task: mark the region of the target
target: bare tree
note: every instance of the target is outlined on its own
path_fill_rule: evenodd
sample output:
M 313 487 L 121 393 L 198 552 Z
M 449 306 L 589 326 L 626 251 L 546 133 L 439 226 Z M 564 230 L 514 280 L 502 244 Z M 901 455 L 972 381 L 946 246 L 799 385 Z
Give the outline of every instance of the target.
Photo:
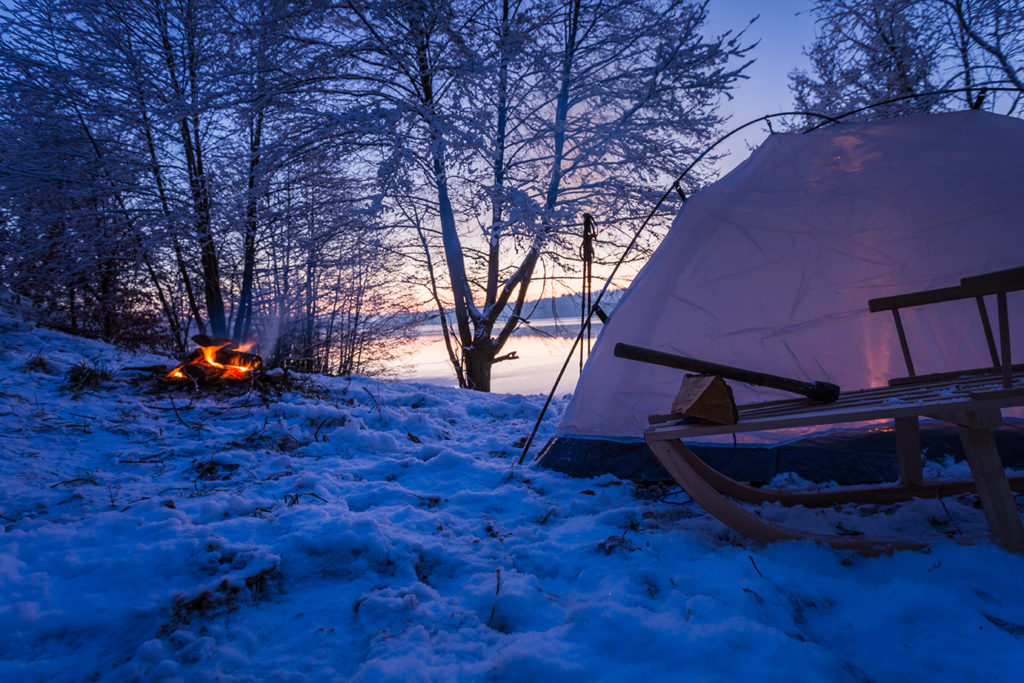
M 1 280 L 85 332 L 86 312 L 98 312 L 95 333 L 109 338 L 120 331 L 125 311 L 162 311 L 175 345 L 183 349 L 191 329 L 244 337 L 254 330 L 299 326 L 305 343 L 322 367 L 370 368 L 381 342 L 346 325 L 378 325 L 381 287 L 365 272 L 381 267 L 390 247 L 385 234 L 369 231 L 378 207 L 372 170 L 357 157 L 349 157 L 358 126 L 324 127 L 322 103 L 345 95 L 329 91 L 339 68 L 338 52 L 322 55 L 318 33 L 324 31 L 324 5 L 280 0 L 224 2 L 205 0 L 79 0 L 15 0 L 0 11 L 0 96 L 6 104 L 1 116 L 0 206 L 3 212 Z M 345 307 L 353 290 L 357 292 L 356 316 L 334 315 L 329 334 L 319 335 L 330 301 Z M 331 363 L 343 345 L 350 361 Z M 402 308 L 389 304 L 384 318 Z
M 947 34 L 954 39 L 954 54 L 960 57 L 961 78 L 968 88 L 975 83 L 1001 79 L 1013 85 L 1020 93 L 1014 99 L 1009 111 L 1016 110 L 1024 91 L 1024 78 L 1021 71 L 1024 66 L 1024 4 L 1017 0 L 937 0 L 938 4 L 946 9 Z M 967 91 L 967 105 L 974 108 L 982 107 L 984 92 Z
M 737 36 L 703 37 L 706 4 L 649 2 L 645 0 L 478 3 L 453 1 L 361 3 L 351 1 L 344 21 L 359 32 L 351 36 L 363 49 L 361 74 L 350 86 L 364 106 L 374 107 L 391 125 L 377 136 L 384 155 L 381 173 L 392 204 L 414 203 L 427 220 L 415 223 L 429 265 L 444 263 L 444 277 L 431 283 L 442 311 L 452 308 L 451 355 L 459 362 L 465 387 L 489 391 L 491 368 L 523 317 L 523 309 L 538 262 L 565 247 L 561 239 L 581 208 L 599 202 L 607 218 L 615 218 L 647 200 L 665 168 L 721 123 L 714 104 L 743 75 L 745 48 Z
M 117 136 L 118 126 L 92 105 L 86 80 L 76 73 L 84 60 L 76 48 L 52 39 L 73 29 L 64 16 L 48 7 L 29 6 L 11 9 L 0 44 L 0 96 L 4 100 L 0 154 L 5 162 L 0 174 L 0 202 L 9 218 L 4 222 L 2 271 L 8 286 L 31 297 L 52 322 L 64 322 L 72 331 L 92 333 L 111 338 L 131 335 L 129 314 L 142 315 L 137 306 L 143 279 L 142 263 L 152 265 L 132 216 L 127 212 L 125 188 L 130 187 L 136 174 L 121 150 L 111 142 Z M 161 302 L 167 307 L 167 301 L 160 290 Z
M 796 70 L 789 76 L 798 109 L 834 114 L 878 102 L 935 90 L 939 59 L 934 47 L 941 29 L 929 21 L 929 9 L 917 0 L 820 0 L 813 9 L 818 25 L 818 31 L 814 43 L 804 51 L 811 61 L 812 74 Z M 906 100 L 892 104 L 872 114 L 889 116 L 927 110 L 934 106 L 934 101 Z
M 939 90 L 962 89 L 962 106 L 998 108 L 1013 113 L 1022 95 L 985 97 L 993 85 L 1015 88 L 1024 95 L 1024 80 L 1019 69 L 1024 65 L 1024 8 L 1019 1 L 989 0 L 819 0 L 812 9 L 818 24 L 816 39 L 804 50 L 811 62 L 811 71 L 794 70 L 789 77 L 797 108 L 834 114 L 889 100 L 899 100 L 864 112 L 863 116 L 875 117 L 899 115 L 953 107 L 957 101 L 924 94 Z
M 539 269 L 570 258 L 570 233 L 583 210 L 598 210 L 614 241 L 618 222 L 644 207 L 681 156 L 703 144 L 721 122 L 714 105 L 742 76 L 748 48 L 739 35 L 703 36 L 707 3 L 648 0 L 400 0 L 305 3 L 289 0 L 12 0 L 0 10 L 0 96 L 5 100 L 2 183 L 3 239 L 22 256 L 6 257 L 0 279 L 24 290 L 43 278 L 39 250 L 59 251 L 60 241 L 87 240 L 89 245 L 55 260 L 47 304 L 77 320 L 83 305 L 104 311 L 109 322 L 126 306 L 161 312 L 179 348 L 194 329 L 243 338 L 255 331 L 305 368 L 353 372 L 373 366 L 373 353 L 386 353 L 385 335 L 398 336 L 424 302 L 395 286 L 423 284 L 444 324 L 454 368 L 464 386 L 487 391 L 493 364 L 507 358 L 506 343 L 528 315 L 526 304 Z M 45 235 L 44 245 L 32 248 L 31 235 Z

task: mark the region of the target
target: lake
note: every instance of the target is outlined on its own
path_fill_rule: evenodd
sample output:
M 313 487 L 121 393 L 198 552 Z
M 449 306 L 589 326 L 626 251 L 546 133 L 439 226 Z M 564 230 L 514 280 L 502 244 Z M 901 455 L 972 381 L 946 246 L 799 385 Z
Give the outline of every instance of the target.
M 519 331 L 511 338 L 502 351 L 502 355 L 515 351 L 519 358 L 497 363 L 492 370 L 492 391 L 498 393 L 547 394 L 550 390 L 578 331 L 578 321 L 548 319 L 531 321 L 531 328 Z M 392 366 L 398 377 L 446 386 L 457 386 L 457 381 L 446 351 L 440 325 L 432 324 L 421 327 L 420 333 L 409 345 L 401 359 Z M 572 393 L 579 376 L 579 348 L 569 365 L 558 387 L 558 394 Z M 594 343 L 602 325 L 595 320 L 591 336 Z

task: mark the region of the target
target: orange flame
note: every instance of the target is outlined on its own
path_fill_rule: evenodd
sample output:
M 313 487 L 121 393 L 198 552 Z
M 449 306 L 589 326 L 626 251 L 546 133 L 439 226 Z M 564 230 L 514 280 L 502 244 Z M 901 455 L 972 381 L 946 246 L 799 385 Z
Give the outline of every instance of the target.
M 221 368 L 226 367 L 214 360 L 217 351 L 227 345 L 225 344 L 215 346 L 209 346 L 201 347 L 201 349 L 205 362 L 210 365 Z
M 171 379 L 186 379 L 187 376 L 183 369 L 189 364 L 207 365 L 222 370 L 221 379 L 234 380 L 248 379 L 257 362 L 253 362 L 242 364 L 222 364 L 216 360 L 216 355 L 219 350 L 229 344 L 225 343 L 220 345 L 200 347 L 201 357 L 179 366 L 170 372 L 167 377 Z M 252 341 L 234 350 L 243 353 L 254 345 Z

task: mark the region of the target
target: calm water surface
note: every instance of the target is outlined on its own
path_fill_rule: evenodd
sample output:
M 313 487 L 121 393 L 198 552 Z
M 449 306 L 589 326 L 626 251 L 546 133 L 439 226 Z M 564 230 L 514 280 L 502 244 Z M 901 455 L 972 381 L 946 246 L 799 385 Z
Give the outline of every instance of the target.
M 546 394 L 551 388 L 578 331 L 577 324 L 564 321 L 543 320 L 532 323 L 536 332 L 526 330 L 513 336 L 502 351 L 502 355 L 515 351 L 518 359 L 500 362 L 493 367 L 492 390 L 498 393 Z M 440 328 L 436 325 L 422 327 L 421 334 L 411 342 L 404 356 L 393 366 L 398 377 L 447 386 L 457 386 L 455 375 L 447 354 Z M 579 348 L 559 384 L 557 394 L 572 393 L 579 376 Z M 602 326 L 596 324 L 591 335 L 594 342 Z

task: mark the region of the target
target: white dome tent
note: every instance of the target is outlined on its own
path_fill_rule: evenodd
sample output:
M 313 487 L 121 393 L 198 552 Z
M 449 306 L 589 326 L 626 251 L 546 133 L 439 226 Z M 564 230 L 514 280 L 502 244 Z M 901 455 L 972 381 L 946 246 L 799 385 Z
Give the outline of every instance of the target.
M 1024 265 L 1024 120 L 978 111 L 903 117 L 866 123 L 832 124 L 809 133 L 773 134 L 738 168 L 686 201 L 665 239 L 629 289 L 605 325 L 564 414 L 555 440 L 540 458 L 542 464 L 566 470 L 568 461 L 604 456 L 596 441 L 640 443 L 648 415 L 666 412 L 683 373 L 613 357 L 614 345 L 621 342 L 805 380 L 826 380 L 848 390 L 883 385 L 890 378 L 907 374 L 891 316 L 868 313 L 868 299 L 958 284 L 963 277 Z M 962 301 L 910 310 L 903 315 L 918 374 L 991 365 L 974 302 Z M 737 401 L 743 403 L 784 395 L 734 383 Z M 1015 329 L 1013 357 L 1024 358 L 1021 332 Z M 591 462 L 580 473 L 597 471 Z

